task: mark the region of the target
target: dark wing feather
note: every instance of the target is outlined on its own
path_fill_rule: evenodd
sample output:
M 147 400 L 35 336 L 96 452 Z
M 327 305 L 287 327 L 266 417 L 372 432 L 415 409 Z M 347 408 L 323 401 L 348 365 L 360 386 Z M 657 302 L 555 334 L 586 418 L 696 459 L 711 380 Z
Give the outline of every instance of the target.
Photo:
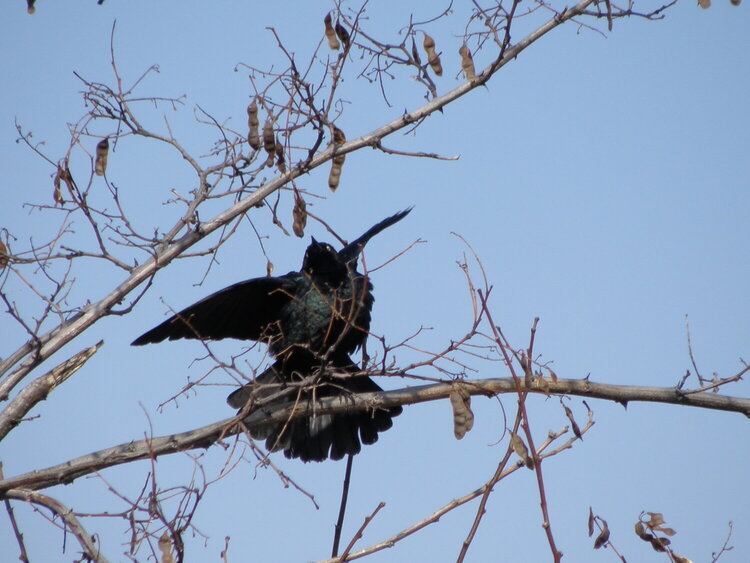
M 267 332 L 268 326 L 279 321 L 281 310 L 293 297 L 295 284 L 290 274 L 280 277 L 263 277 L 244 281 L 221 290 L 186 308 L 159 325 L 137 338 L 131 345 L 141 345 L 185 338 L 215 340 L 230 338 L 250 340 L 260 340 Z

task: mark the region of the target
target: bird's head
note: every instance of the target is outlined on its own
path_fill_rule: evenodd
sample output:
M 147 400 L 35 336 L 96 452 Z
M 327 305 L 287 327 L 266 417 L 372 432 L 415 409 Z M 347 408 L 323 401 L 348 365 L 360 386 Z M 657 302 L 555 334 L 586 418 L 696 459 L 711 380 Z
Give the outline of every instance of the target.
M 319 242 L 312 238 L 312 242 L 308 247 L 303 260 L 302 270 L 313 278 L 323 279 L 330 284 L 337 284 L 345 279 L 347 271 L 346 264 L 340 260 L 338 253 L 330 244 L 323 242 Z

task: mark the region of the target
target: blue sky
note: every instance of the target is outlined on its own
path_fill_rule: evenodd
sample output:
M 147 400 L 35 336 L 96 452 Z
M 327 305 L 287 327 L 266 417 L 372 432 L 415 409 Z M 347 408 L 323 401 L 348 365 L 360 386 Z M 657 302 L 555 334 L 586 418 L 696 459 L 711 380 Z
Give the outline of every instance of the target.
M 541 317 L 535 348 L 560 376 L 620 384 L 674 386 L 689 368 L 684 316 L 689 317 L 694 355 L 703 374 L 733 375 L 750 356 L 749 266 L 750 160 L 747 155 L 750 126 L 747 7 L 716 1 L 710 11 L 682 1 L 662 21 L 624 20 L 605 34 L 567 24 L 532 46 L 488 83 L 426 121 L 413 135 L 395 134 L 383 143 L 390 148 L 461 156 L 458 162 L 391 156 L 367 149 L 347 157 L 340 189 L 332 195 L 326 185 L 327 167 L 301 180 L 313 210 L 349 240 L 394 211 L 415 205 L 410 217 L 376 238 L 366 251 L 368 266 L 381 264 L 419 238 L 427 241 L 373 274 L 376 300 L 372 330 L 394 344 L 425 327 L 414 345 L 436 351 L 468 330 L 471 312 L 464 274 L 457 265 L 468 251 L 453 232 L 470 241 L 492 284 L 491 314 L 516 347 L 526 346 L 533 318 Z M 160 68 L 138 87 L 142 96 L 187 96 L 180 110 L 142 108 L 148 125 L 163 132 L 166 118 L 190 152 L 205 155 L 217 134 L 194 120 L 197 106 L 242 131 L 252 90 L 242 63 L 264 67 L 281 62 L 269 25 L 302 61 L 319 42 L 326 6 L 288 2 L 265 6 L 250 3 L 108 2 L 40 2 L 35 16 L 27 15 L 20 1 L 1 5 L 0 165 L 2 172 L 0 226 L 15 235 L 14 250 L 57 230 L 60 216 L 23 207 L 24 202 L 51 203 L 53 169 L 15 139 L 14 118 L 56 159 L 68 148 L 68 125 L 86 113 L 75 72 L 89 80 L 113 84 L 109 50 L 111 25 L 116 18 L 115 51 L 123 81 L 130 84 L 154 63 Z M 613 541 L 629 561 L 665 561 L 632 533 L 640 511 L 661 512 L 678 533 L 672 540 L 677 553 L 704 562 L 723 545 L 731 519 L 734 549 L 719 561 L 746 561 L 750 552 L 750 514 L 746 491 L 750 429 L 741 415 L 670 406 L 590 401 L 598 422 L 581 443 L 544 464 L 553 530 L 566 561 L 614 561 L 612 553 L 593 551 L 585 530 L 589 505 L 609 522 Z M 50 360 L 49 367 L 104 337 L 106 345 L 79 373 L 31 413 L 40 417 L 18 427 L 0 445 L 0 458 L 8 477 L 129 440 L 191 429 L 232 415 L 224 400 L 234 382 L 217 372 L 194 394 L 158 409 L 186 383 L 210 370 L 199 344 L 179 342 L 135 349 L 128 342 L 164 318 L 169 307 L 180 308 L 236 281 L 265 274 L 266 261 L 246 221 L 210 267 L 208 257 L 179 261 L 162 272 L 131 315 L 103 320 Z M 476 428 L 460 442 L 454 439 L 448 403 L 409 406 L 379 442 L 356 457 L 345 536 L 347 540 L 381 500 L 386 504 L 356 547 L 377 543 L 484 483 L 504 452 L 502 411 L 495 400 L 475 398 Z M 293 488 L 284 488 L 275 474 L 246 462 L 209 488 L 193 523 L 206 537 L 189 538 L 189 561 L 217 560 L 229 535 L 229 561 L 313 561 L 328 556 L 344 467 L 342 463 L 303 464 L 275 455 L 272 460 L 317 498 L 319 510 Z M 119 185 L 124 205 L 143 229 L 168 228 L 181 209 L 165 204 L 173 190 L 188 192 L 193 178 L 182 160 L 152 141 L 125 142 L 111 154 L 107 177 Z M 533 473 L 521 470 L 497 486 L 467 560 L 549 561 Z M 346 101 L 339 124 L 352 139 L 423 104 L 423 92 L 406 75 L 386 84 L 390 108 L 373 85 L 355 75 L 362 62 L 354 58 L 339 93 Z M 473 502 L 369 561 L 454 561 L 477 507 Z M 120 510 L 103 480 L 132 497 L 140 490 L 152 466 L 143 461 L 46 491 L 82 513 Z M 330 241 L 323 228 L 311 222 L 304 239 L 283 236 L 264 211 L 250 214 L 278 274 L 298 268 L 310 235 Z M 63 534 L 25 506 L 14 503 L 33 561 L 59 560 Z M 439 94 L 458 86 L 456 49 L 468 8 L 459 2 L 455 15 L 428 29 L 446 52 Z M 368 28 L 393 40 L 412 12 L 417 20 L 435 15 L 432 2 L 368 7 Z M 123 277 L 123 272 L 91 262 L 75 272 L 78 283 L 68 300 L 71 307 L 101 296 Z M 533 396 L 528 403 L 536 440 L 568 423 L 557 401 Z M 126 527 L 113 518 L 87 519 L 111 560 L 125 560 Z M 162 487 L 189 481 L 195 466 L 190 455 L 161 457 L 156 465 Z M 2 313 L 0 356 L 5 357 L 25 340 L 24 332 Z M 197 453 L 209 479 L 215 479 L 228 455 L 217 447 Z M 18 556 L 6 514 L 0 514 L 0 555 Z M 32 316 L 35 302 L 16 282 L 9 284 L 19 305 Z M 498 364 L 476 362 L 476 377 L 507 377 Z M 416 351 L 398 350 L 399 365 L 424 359 Z M 242 343 L 227 342 L 216 348 L 226 356 L 240 350 Z M 72 241 L 85 240 L 86 224 L 76 221 Z M 575 397 L 568 403 L 582 419 L 586 411 Z M 510 417 L 515 397 L 500 398 Z M 412 383 L 395 379 L 382 384 L 389 389 Z M 74 165 L 86 171 L 87 161 L 79 152 Z M 747 384 L 726 390 L 747 397 Z M 64 561 L 76 558 L 70 537 Z M 480 68 L 490 55 L 478 53 L 474 59 Z M 289 198 L 281 203 L 291 217 Z

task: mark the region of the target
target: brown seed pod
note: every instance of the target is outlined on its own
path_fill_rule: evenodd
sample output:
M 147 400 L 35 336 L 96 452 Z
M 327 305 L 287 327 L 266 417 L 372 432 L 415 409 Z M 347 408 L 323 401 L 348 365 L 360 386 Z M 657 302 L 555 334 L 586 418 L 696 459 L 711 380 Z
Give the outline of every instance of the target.
M 248 126 L 249 130 L 247 139 L 250 146 L 253 150 L 258 150 L 260 147 L 259 130 L 258 107 L 255 99 L 247 108 L 248 118 Z
M 332 19 L 330 13 L 327 13 L 324 19 L 325 29 L 325 34 L 328 41 L 329 48 L 333 50 L 337 50 L 340 48 L 340 44 L 337 38 L 337 35 L 332 25 Z
M 350 43 L 350 35 L 347 29 L 341 25 L 338 19 L 335 26 L 335 32 L 338 37 L 346 50 Z
M 57 170 L 55 176 L 53 180 L 53 199 L 56 204 L 64 204 L 64 199 L 61 192 L 61 178 L 63 170 L 59 164 Z
M 462 69 L 465 73 L 466 79 L 470 81 L 476 79 L 475 69 L 472 57 L 471 52 L 466 44 L 464 44 L 459 48 L 459 53 L 461 57 L 461 65 Z
M 33 14 L 35 13 L 35 9 L 34 5 L 36 0 L 27 0 L 27 13 L 29 14 Z
M 268 154 L 268 158 L 266 162 L 266 166 L 272 166 L 273 164 L 276 153 L 276 142 L 272 122 L 270 119 L 265 122 L 263 129 L 263 137 L 264 149 Z
M 461 439 L 473 428 L 474 420 L 474 415 L 470 406 L 471 398 L 465 385 L 461 384 L 454 384 L 453 389 L 449 396 L 453 412 L 454 432 L 456 439 Z
M 412 49 L 411 51 L 413 59 L 416 64 L 416 65 L 421 67 L 421 58 L 415 42 L 413 36 L 412 38 Z
M 0 240 L 0 270 L 4 269 L 8 262 L 9 261 L 7 248 L 5 244 Z
M 528 453 L 526 446 L 521 438 L 516 433 L 511 433 L 511 446 L 513 450 L 523 461 L 527 468 L 533 469 L 534 465 L 533 459 Z
M 295 235 L 301 238 L 303 237 L 307 219 L 306 203 L 302 197 L 296 194 L 295 203 L 293 210 L 293 231 Z
M 698 0 L 698 3 L 701 8 L 706 9 L 710 8 L 711 4 L 710 0 Z
M 108 138 L 105 138 L 97 144 L 96 150 L 95 171 L 96 175 L 103 176 L 106 171 L 108 157 L 109 145 Z
M 332 164 L 329 176 L 329 186 L 332 191 L 335 191 L 339 186 L 342 169 L 345 159 L 345 154 L 337 155 L 332 158 Z M 346 142 L 346 137 L 342 130 L 334 126 L 333 129 L 333 145 L 336 147 Z
M 286 171 L 284 151 L 284 146 L 279 140 L 277 135 L 275 141 L 275 145 L 276 163 L 277 167 L 281 173 L 285 173 Z
M 436 51 L 436 45 L 434 39 L 426 33 L 424 33 L 424 38 L 423 45 L 428 57 L 428 62 L 434 73 L 438 76 L 442 76 L 443 71 L 440 58 Z

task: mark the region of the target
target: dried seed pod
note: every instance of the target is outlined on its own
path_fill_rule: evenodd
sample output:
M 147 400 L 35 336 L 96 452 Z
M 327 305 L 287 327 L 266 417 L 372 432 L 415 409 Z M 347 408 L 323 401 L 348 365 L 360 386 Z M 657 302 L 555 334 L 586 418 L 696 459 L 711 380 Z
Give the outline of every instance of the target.
M 306 203 L 301 196 L 297 195 L 295 198 L 295 204 L 293 210 L 293 231 L 295 235 L 301 238 L 303 237 L 307 219 Z
M 438 76 L 442 76 L 443 71 L 440 58 L 436 51 L 436 45 L 434 39 L 426 33 L 424 33 L 424 38 L 423 45 L 428 57 L 428 62 L 434 73 Z
M 107 165 L 109 147 L 109 143 L 108 138 L 105 138 L 97 144 L 96 150 L 95 171 L 96 175 L 102 176 L 105 174 Z
M 60 179 L 66 184 L 69 194 L 74 201 L 76 198 L 76 191 L 75 183 L 66 162 L 65 164 L 65 168 L 61 168 L 60 173 Z
M 325 34 L 328 41 L 329 48 L 333 50 L 337 50 L 340 48 L 340 44 L 337 38 L 337 35 L 332 25 L 332 19 L 330 13 L 327 13 L 324 19 L 325 29 Z
M 345 159 L 345 154 L 337 155 L 332 158 L 332 164 L 329 176 L 329 186 L 332 191 L 335 191 L 339 186 L 342 169 Z M 333 144 L 335 148 L 346 142 L 346 137 L 342 130 L 334 126 L 333 129 Z
M 55 176 L 53 180 L 53 199 L 56 204 L 64 204 L 64 199 L 61 192 L 61 179 L 63 171 L 62 167 L 58 164 L 57 170 Z
M 698 0 L 698 3 L 700 7 L 704 9 L 708 9 L 711 5 L 711 4 L 710 0 Z
M 741 4 L 741 0 L 730 0 L 732 5 L 735 6 L 739 6 Z
M 421 58 L 415 42 L 413 36 L 412 37 L 412 47 L 411 52 L 413 59 L 416 64 L 416 65 L 421 67 Z
M 260 147 L 259 130 L 258 107 L 255 99 L 247 108 L 248 118 L 248 126 L 249 130 L 247 139 L 250 146 L 253 150 L 258 150 Z
M 461 384 L 454 384 L 451 392 L 449 396 L 453 411 L 454 429 L 454 434 L 457 439 L 461 439 L 473 428 L 474 420 L 474 415 L 470 407 L 471 398 L 465 385 Z
M 342 26 L 338 20 L 337 21 L 335 27 L 335 32 L 338 37 L 346 50 L 350 43 L 350 35 L 347 29 Z
M 528 451 L 522 439 L 517 434 L 513 433 L 511 435 L 511 446 L 513 450 L 523 461 L 527 468 L 533 469 L 534 465 L 533 459 L 531 457 L 528 453 Z
M 27 13 L 29 14 L 33 14 L 35 13 L 35 9 L 34 5 L 36 0 L 27 0 Z
M 0 270 L 4 269 L 7 264 L 9 260 L 8 255 L 8 251 L 6 245 L 0 240 Z
M 571 424 L 574 435 L 578 438 L 582 440 L 582 434 L 580 429 L 577 423 L 571 410 L 567 405 L 563 404 L 564 411 Z
M 279 140 L 277 135 L 275 141 L 275 145 L 276 163 L 277 167 L 281 173 L 285 173 L 286 171 L 284 151 L 284 146 Z
M 464 44 L 459 48 L 459 53 L 461 57 L 461 65 L 462 69 L 465 73 L 466 79 L 470 81 L 476 79 L 475 69 L 472 57 L 471 52 L 466 44 Z
M 263 129 L 263 137 L 264 149 L 268 154 L 268 158 L 266 162 L 266 166 L 272 166 L 273 164 L 276 152 L 276 142 L 272 122 L 270 119 L 265 122 Z

